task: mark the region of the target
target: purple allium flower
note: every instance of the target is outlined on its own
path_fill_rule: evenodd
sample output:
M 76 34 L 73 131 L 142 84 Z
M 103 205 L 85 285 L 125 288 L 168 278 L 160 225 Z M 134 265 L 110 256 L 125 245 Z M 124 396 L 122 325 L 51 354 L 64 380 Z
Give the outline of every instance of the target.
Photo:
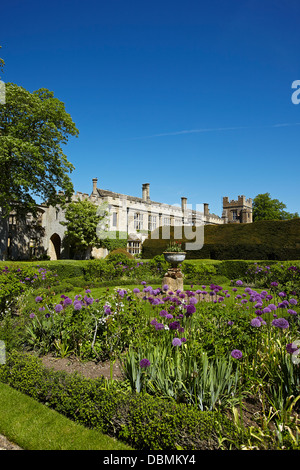
M 164 284 L 162 288 L 165 292 L 166 291 L 170 288 L 169 287 L 166 283 L 165 286 Z
M 47 312 L 45 315 L 45 318 L 49 318 L 50 316 L 49 312 L 48 314 Z
M 169 313 L 167 313 L 165 317 L 165 318 L 169 320 L 173 318 L 173 315 Z
M 90 289 L 86 289 L 85 293 L 91 293 L 91 290 Z
M 73 303 L 71 298 L 66 297 L 63 303 L 64 303 L 65 306 L 72 305 L 72 303 Z
M 193 298 L 190 298 L 190 304 L 197 304 L 198 303 L 198 299 L 195 298 L 195 297 L 191 297 Z
M 273 311 L 277 309 L 277 306 L 274 304 L 269 304 L 268 307 Z
M 38 310 L 40 311 L 40 312 L 45 310 L 45 308 L 43 305 L 41 308 L 40 306 Z
M 162 323 L 158 323 L 158 321 L 155 325 L 155 329 L 157 330 L 161 330 L 164 329 L 164 324 Z
M 278 308 L 287 308 L 288 306 L 288 302 L 286 301 L 282 301 L 284 302 L 280 302 L 278 305 Z
M 271 283 L 272 288 L 273 287 L 277 287 L 278 286 L 278 282 L 274 281 L 272 282 Z
M 297 305 L 297 300 L 293 298 L 292 297 L 289 301 L 291 305 Z
M 289 314 L 293 315 L 297 315 L 297 312 L 295 310 L 289 309 L 287 310 Z
M 281 297 L 286 297 L 286 293 L 282 292 L 280 292 L 277 294 Z
M 80 301 L 75 301 L 73 305 L 74 310 L 78 311 L 81 310 L 82 306 L 82 302 Z
M 196 312 L 196 307 L 193 305 L 188 305 L 186 311 L 186 316 L 190 316 L 194 313 Z
M 140 363 L 139 362 L 141 368 L 148 368 L 150 365 L 151 364 L 149 360 L 145 358 L 141 360 Z
M 231 352 L 231 356 L 236 359 L 238 359 L 242 358 L 242 354 L 243 355 L 241 351 L 237 349 L 236 349 Z
M 34 312 L 33 314 L 32 312 L 29 316 L 30 318 L 34 318 L 35 316 Z
M 63 310 L 63 306 L 61 304 L 57 304 L 55 307 L 55 312 L 58 313 L 62 311 Z
M 251 325 L 251 326 L 255 327 L 259 327 L 261 326 L 261 322 L 259 318 L 253 318 L 250 323 Z
M 140 289 L 138 288 L 134 288 L 133 291 L 134 294 L 140 293 Z
M 272 311 L 270 307 L 266 307 L 263 309 L 263 313 L 271 313 L 271 311 Z
M 240 280 L 237 280 L 236 283 L 237 286 L 242 286 L 243 284 L 244 283 Z
M 230 326 L 231 326 L 235 323 L 234 322 L 230 320 L 230 322 L 229 320 L 227 324 Z
M 41 302 L 43 300 L 41 296 L 37 296 L 35 299 L 36 302 Z
M 181 338 L 181 341 L 182 343 L 187 341 L 185 337 Z
M 169 327 L 172 331 L 173 330 L 180 328 L 180 324 L 179 321 L 175 321 L 171 323 L 170 322 Z
M 155 326 L 157 323 L 156 317 L 155 319 L 154 319 L 149 323 L 153 326 Z
M 238 290 L 235 288 L 233 288 L 232 291 L 235 292 Z
M 161 317 L 164 317 L 169 313 L 165 310 L 161 310 L 159 314 Z
M 177 346 L 181 346 L 182 342 L 179 338 L 174 338 L 172 341 L 172 345 L 176 347 Z
M 293 346 L 293 343 L 290 343 L 286 345 L 286 350 L 289 354 L 293 354 L 294 352 L 298 350 L 299 349 L 295 346 Z
M 272 325 L 279 328 L 283 329 L 287 329 L 289 326 L 289 322 L 285 319 L 281 317 L 281 318 L 274 319 L 272 322 Z

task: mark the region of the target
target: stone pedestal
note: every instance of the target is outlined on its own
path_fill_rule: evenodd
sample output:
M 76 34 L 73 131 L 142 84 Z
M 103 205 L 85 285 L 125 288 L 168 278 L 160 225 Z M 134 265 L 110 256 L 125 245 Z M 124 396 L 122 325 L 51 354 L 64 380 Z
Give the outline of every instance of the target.
M 183 275 L 180 268 L 176 268 L 172 267 L 173 268 L 169 268 L 163 279 L 162 284 L 162 286 L 167 285 L 168 285 L 170 291 L 176 292 L 178 289 L 182 291 L 183 291 Z

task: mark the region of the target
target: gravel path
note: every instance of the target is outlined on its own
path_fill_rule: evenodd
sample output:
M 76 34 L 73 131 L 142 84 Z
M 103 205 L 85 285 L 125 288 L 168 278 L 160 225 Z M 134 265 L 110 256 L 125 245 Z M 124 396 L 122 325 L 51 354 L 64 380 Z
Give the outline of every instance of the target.
M 1 435 L 0 436 L 0 450 L 22 450 L 19 446 L 9 441 L 5 436 Z

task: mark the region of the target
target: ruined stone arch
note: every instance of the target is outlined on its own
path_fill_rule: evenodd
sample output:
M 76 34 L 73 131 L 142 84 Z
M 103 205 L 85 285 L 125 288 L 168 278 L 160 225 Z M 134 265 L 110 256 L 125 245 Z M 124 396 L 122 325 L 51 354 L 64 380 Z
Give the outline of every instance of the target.
M 50 257 L 51 260 L 56 260 L 60 259 L 61 249 L 61 237 L 56 233 L 54 233 L 50 238 L 49 242 L 49 246 L 48 253 Z

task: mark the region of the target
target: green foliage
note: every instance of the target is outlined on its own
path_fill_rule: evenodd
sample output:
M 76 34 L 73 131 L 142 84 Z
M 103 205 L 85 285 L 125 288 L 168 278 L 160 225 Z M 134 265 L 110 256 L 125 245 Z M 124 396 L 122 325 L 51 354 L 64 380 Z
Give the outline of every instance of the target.
M 286 205 L 277 199 L 271 199 L 270 193 L 265 193 L 263 194 L 259 194 L 254 198 L 253 203 L 253 221 L 256 222 L 260 220 L 285 220 L 299 217 L 299 213 L 289 213 L 283 209 L 286 209 Z
M 199 411 L 193 407 L 180 404 L 171 399 L 167 401 L 141 394 L 137 395 L 126 391 L 121 383 L 113 382 L 108 383 L 105 379 L 87 379 L 76 374 L 68 374 L 44 368 L 40 360 L 31 355 L 12 352 L 8 357 L 5 365 L 0 366 L 0 381 L 7 384 L 23 393 L 28 395 L 71 419 L 88 427 L 100 430 L 110 435 L 123 440 L 137 449 L 165 450 L 172 449 L 218 449 L 218 434 L 236 439 L 237 444 L 239 438 L 231 421 L 217 413 Z
M 151 395 L 174 399 L 178 402 L 196 405 L 201 410 L 215 410 L 217 404 L 219 409 L 240 400 L 238 387 L 239 373 L 238 369 L 234 370 L 233 362 L 224 357 L 209 359 L 207 354 L 203 353 L 197 357 L 189 348 L 182 347 L 180 352 L 173 347 L 170 342 L 162 345 L 159 341 L 159 345 L 145 344 L 136 351 L 130 348 L 124 360 L 123 367 L 125 372 L 125 376 L 129 381 L 133 390 L 139 392 L 146 392 Z M 147 358 L 150 362 L 150 367 L 144 370 L 140 368 L 139 364 L 142 358 Z
M 215 277 L 217 273 L 217 269 L 214 265 L 210 264 L 198 263 L 197 264 L 190 262 L 184 262 L 182 266 L 182 271 L 185 277 L 185 282 L 192 281 L 196 283 L 207 283 L 211 282 L 213 277 Z
M 18 307 L 22 305 L 24 298 L 24 294 L 33 288 L 48 287 L 51 285 L 57 285 L 58 282 L 56 274 L 45 269 L 41 268 L 27 266 L 23 267 L 19 267 L 19 265 L 10 265 L 10 267 L 6 266 L 0 271 L 0 315 L 15 313 Z
M 88 248 L 96 247 L 100 246 L 100 240 L 97 234 L 97 228 L 100 222 L 104 217 L 104 215 L 98 215 L 97 208 L 91 201 L 86 199 L 82 200 L 76 201 L 68 204 L 65 214 L 66 222 L 59 222 L 66 227 L 64 243 L 72 248 L 75 253 L 86 250 Z
M 109 253 L 106 258 L 108 260 L 115 263 L 120 262 L 128 262 L 128 260 L 134 260 L 134 258 L 126 249 L 122 248 L 117 248 Z
M 274 220 L 270 221 L 264 220 L 249 224 L 227 224 L 218 226 L 208 225 L 204 225 L 204 246 L 199 250 L 190 250 L 186 251 L 186 260 L 199 259 L 234 260 L 240 259 L 247 260 L 293 260 L 300 259 L 300 247 L 299 243 L 300 225 L 300 219 L 296 218 L 291 220 Z M 161 238 L 149 238 L 144 241 L 142 248 L 142 256 L 146 259 L 152 258 L 157 255 L 161 255 L 165 250 L 170 240 L 165 240 Z M 170 239 L 172 242 L 174 236 L 173 227 L 170 227 L 171 235 Z M 187 240 L 181 240 L 183 244 Z
M 74 167 L 67 159 L 61 148 L 62 144 L 67 144 L 69 136 L 78 136 L 78 131 L 70 116 L 65 110 L 64 104 L 55 97 L 53 92 L 43 88 L 31 93 L 23 88 L 11 83 L 6 83 L 6 103 L 0 106 L 0 126 L 1 130 L 0 143 L 0 170 L 2 177 L 0 183 L 0 204 L 3 216 L 7 216 L 12 208 L 25 212 L 34 211 L 36 207 L 36 203 L 33 197 L 39 195 L 47 204 L 54 205 L 65 202 L 73 193 L 73 186 L 69 176 Z
M 111 252 L 118 249 L 122 249 L 126 250 L 128 234 L 124 232 L 120 232 L 118 231 L 113 233 L 109 232 L 107 233 L 111 235 L 106 238 L 101 239 L 100 246 L 107 249 L 110 253 Z M 121 239 L 120 237 L 121 234 Z

